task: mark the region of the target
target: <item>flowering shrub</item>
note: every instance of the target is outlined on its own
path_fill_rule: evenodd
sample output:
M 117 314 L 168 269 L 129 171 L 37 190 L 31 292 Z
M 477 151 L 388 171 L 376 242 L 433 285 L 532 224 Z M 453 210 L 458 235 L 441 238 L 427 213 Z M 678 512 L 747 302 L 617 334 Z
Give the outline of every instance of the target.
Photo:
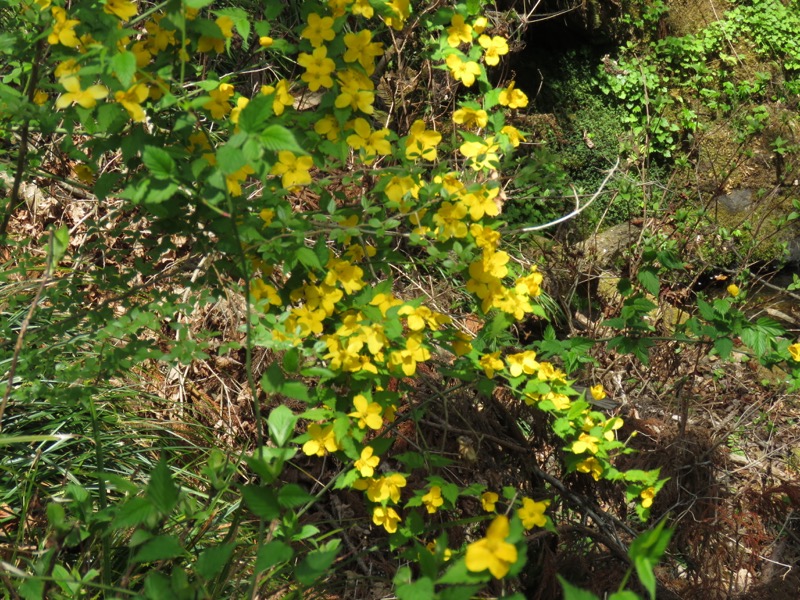
M 376 533 L 385 531 L 397 556 L 416 556 L 427 565 L 419 577 L 401 569 L 394 578 L 399 590 L 429 590 L 415 598 L 434 597 L 434 586 L 460 586 L 470 596 L 492 581 L 517 575 L 525 564 L 525 530 L 553 526 L 547 512 L 553 498 L 532 499 L 506 486 L 503 496 L 481 484 L 457 485 L 438 476 L 419 453 L 402 473 L 387 466 L 395 437 L 406 394 L 414 390 L 419 372 L 434 362 L 450 376 L 488 396 L 501 386 L 537 412 L 561 442 L 567 470 L 581 477 L 623 483 L 629 504 L 645 519 L 662 482 L 657 472 L 619 471 L 614 460 L 628 449 L 618 435 L 623 421 L 595 410 L 562 369 L 528 349 L 495 345 L 495 338 L 518 321 L 546 316 L 538 301 L 544 279 L 536 267 L 523 271 L 504 247 L 499 164 L 527 138 L 510 120 L 529 101 L 512 79 L 493 87 L 487 73 L 509 53 L 509 43 L 478 10 L 478 2 L 416 14 L 409 0 L 302 2 L 294 25 L 281 2 L 267 3 L 260 21 L 239 8 L 222 8 L 208 0 L 171 0 L 155 5 L 129 0 L 77 1 L 67 4 L 37 0 L 13 3 L 23 27 L 18 44 L 39 32 L 37 64 L 23 90 L 4 86 L 3 103 L 21 109 L 42 135 L 70 132 L 60 149 L 75 164 L 74 173 L 99 199 L 120 196 L 169 230 L 206 239 L 224 256 L 218 271 L 240 284 L 247 301 L 247 353 L 260 346 L 277 357 L 254 390 L 255 449 L 246 456 L 247 478 L 235 489 L 252 515 L 270 527 L 255 552 L 253 587 L 280 576 L 303 589 L 322 579 L 339 553 L 341 544 L 298 520 L 317 499 L 282 476 L 296 458 L 334 459 L 344 468 L 322 487 L 353 490 L 362 496 Z M 427 58 L 459 89 L 457 104 L 445 124 L 426 113 L 408 123 L 377 115 L 389 108 L 379 104 L 376 81 L 397 46 L 399 33 L 435 32 Z M 405 264 L 426 266 L 446 261 L 449 277 L 462 282 L 470 300 L 460 315 L 475 315 L 482 329 L 471 334 L 421 296 L 402 290 L 394 269 Z M 457 515 L 459 502 L 478 498 L 488 527 L 453 549 L 443 529 L 431 548 L 423 537 Z M 241 73 L 219 74 L 233 47 L 257 54 L 266 66 L 266 83 L 256 86 Z M 174 498 L 163 507 L 164 516 L 175 510 L 179 493 L 164 470 L 154 473 L 147 498 Z M 185 598 L 181 582 L 143 569 L 133 579 L 142 590 L 167 589 Z M 146 539 L 150 517 L 134 518 L 130 499 L 111 518 Z M 165 534 L 172 552 L 145 554 L 139 564 L 185 557 L 178 536 Z M 305 408 L 293 411 L 281 404 L 262 419 L 258 397 L 300 401 Z M 110 153 L 118 153 L 119 169 L 104 173 L 102 166 Z M 230 557 L 231 543 L 208 546 Z M 595 384 L 590 398 L 601 401 L 605 392 Z M 222 462 L 208 471 L 224 480 Z M 318 209 L 305 209 L 302 198 L 311 198 Z M 800 362 L 800 345 L 787 349 Z

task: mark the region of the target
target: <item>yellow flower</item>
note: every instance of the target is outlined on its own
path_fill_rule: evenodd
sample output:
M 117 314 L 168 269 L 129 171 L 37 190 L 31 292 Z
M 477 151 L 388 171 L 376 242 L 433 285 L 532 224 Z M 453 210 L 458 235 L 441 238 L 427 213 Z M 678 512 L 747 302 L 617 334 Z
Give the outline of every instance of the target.
M 586 433 L 581 433 L 578 439 L 571 445 L 571 451 L 575 454 L 580 454 L 588 451 L 591 454 L 595 454 L 599 449 L 598 445 L 599 439 Z
M 221 83 L 216 90 L 209 91 L 210 99 L 202 106 L 211 113 L 212 118 L 217 119 L 221 119 L 231 112 L 231 107 L 229 101 L 234 93 L 234 88 L 231 84 L 225 83 Z
M 374 101 L 375 94 L 371 91 L 374 87 L 372 81 L 365 75 L 351 69 L 339 71 L 338 80 L 340 84 L 340 92 L 335 101 L 335 108 L 342 108 L 349 107 L 354 110 L 358 110 L 366 114 L 372 114 L 374 110 L 372 105 Z
M 344 35 L 344 42 L 347 49 L 343 57 L 346 62 L 358 62 L 364 69 L 368 76 L 374 72 L 375 66 L 375 57 L 382 55 L 383 51 L 382 43 L 372 42 L 372 32 L 368 30 L 363 30 L 356 33 L 349 33 Z
M 75 59 L 67 59 L 58 64 L 54 72 L 55 77 L 59 79 L 71 75 L 76 75 L 80 71 L 80 67 Z
M 348 261 L 342 260 L 335 258 L 331 258 L 326 266 L 328 270 L 325 279 L 325 284 L 332 287 L 339 283 L 342 287 L 345 293 L 351 294 L 363 288 L 364 287 L 363 276 L 363 271 L 360 267 L 353 265 Z
M 656 493 L 654 487 L 649 487 L 641 491 L 640 495 L 642 499 L 642 508 L 649 508 L 653 503 L 654 498 Z
M 94 179 L 94 172 L 88 165 L 82 164 L 78 164 L 73 167 L 73 169 L 76 175 L 80 181 L 86 184 L 91 184 Z
M 300 37 L 304 39 L 308 39 L 314 48 L 322 46 L 325 41 L 332 41 L 335 37 L 335 33 L 333 30 L 334 19 L 328 16 L 322 17 L 314 12 L 308 15 L 308 26 L 301 32 Z
M 259 278 L 260 279 L 254 279 L 251 283 L 250 292 L 253 299 L 256 302 L 262 299 L 266 299 L 269 304 L 280 306 L 282 302 L 275 288 L 271 285 L 267 284 L 264 280 Z
M 464 61 L 456 54 L 449 54 L 446 59 L 446 64 L 454 78 L 463 82 L 465 86 L 470 87 L 475 83 L 476 76 L 480 75 L 480 67 L 475 61 Z
M 472 41 L 472 27 L 466 23 L 464 17 L 459 14 L 455 14 L 451 19 L 451 26 L 447 28 L 448 38 L 448 44 L 452 47 L 456 47 L 462 43 L 468 43 Z
M 119 91 L 115 93 L 115 100 L 125 108 L 133 122 L 143 122 L 146 117 L 145 112 L 141 105 L 149 96 L 149 90 L 146 84 L 142 83 L 137 83 L 126 91 Z
M 484 511 L 489 512 L 496 512 L 496 503 L 499 499 L 499 494 L 492 492 L 484 492 L 481 496 L 481 503 Z
M 391 352 L 389 363 L 392 367 L 400 368 L 406 376 L 410 377 L 414 375 L 416 371 L 416 366 L 418 362 L 424 362 L 430 358 L 430 351 L 422 345 L 422 336 L 419 334 L 411 334 L 406 341 L 406 347 L 404 350 Z
M 356 481 L 353 485 L 354 489 L 366 490 L 367 496 L 371 502 L 380 503 L 390 500 L 394 503 L 399 503 L 401 495 L 400 488 L 406 487 L 406 480 L 404 476 L 398 473 L 394 473 L 377 479 L 361 479 Z
M 370 0 L 355 0 L 352 5 L 351 10 L 352 15 L 360 15 L 367 19 L 372 18 L 374 14 L 374 10 L 369 1 Z
M 358 117 L 353 123 L 354 133 L 350 135 L 346 138 L 347 144 L 352 148 L 356 150 L 360 149 L 364 151 L 364 158 L 367 162 L 374 158 L 376 154 L 383 155 L 387 155 L 391 154 L 391 145 L 385 138 L 390 133 L 388 129 L 383 129 L 376 131 L 372 131 L 368 123 L 365 119 Z
M 549 500 L 537 502 L 529 498 L 522 498 L 522 507 L 518 509 L 517 513 L 525 529 L 530 529 L 535 526 L 541 527 L 545 525 L 547 520 L 544 513 L 550 503 Z
M 476 190 L 463 195 L 462 200 L 463 204 L 467 206 L 470 216 L 473 221 L 478 221 L 483 219 L 484 215 L 495 216 L 499 214 L 500 208 L 498 204 L 495 200 L 501 190 L 497 187 L 490 188 L 483 186 Z
M 225 176 L 226 186 L 230 194 L 234 196 L 238 196 L 242 194 L 241 182 L 245 181 L 247 177 L 255 172 L 250 165 L 245 165 L 236 171 Z
M 453 113 L 452 118 L 454 123 L 463 125 L 465 128 L 469 128 L 473 127 L 478 128 L 486 127 L 488 123 L 488 115 L 486 111 L 482 109 L 476 109 L 465 107 L 457 110 Z
M 607 397 L 607 395 L 602 384 L 598 384 L 591 387 L 590 390 L 591 395 L 594 400 L 598 401 L 602 400 Z
M 794 361 L 800 362 L 800 343 L 796 343 L 788 346 L 788 351 Z
M 456 356 L 463 356 L 471 352 L 473 348 L 471 342 L 472 337 L 468 333 L 460 332 L 456 332 L 455 335 L 456 339 L 452 343 L 452 349 Z
M 356 411 L 347 415 L 358 419 L 358 426 L 361 430 L 367 427 L 374 430 L 378 430 L 384 425 L 381 416 L 382 408 L 377 402 L 369 402 L 367 398 L 360 394 L 354 397 L 353 402 Z
M 464 220 L 468 212 L 468 208 L 465 204 L 460 202 L 452 203 L 447 201 L 442 203 L 433 218 L 433 222 L 437 225 L 437 234 L 440 239 L 444 240 L 452 238 L 462 238 L 467 236 L 468 228 Z
M 68 19 L 65 9 L 56 6 L 51 8 L 51 13 L 55 21 L 52 31 L 48 34 L 48 42 L 52 45 L 60 44 L 72 48 L 79 46 L 80 42 L 74 30 L 75 27 L 81 23 L 78 20 Z
M 289 84 L 288 80 L 284 79 L 278 82 L 275 86 L 266 85 L 262 86 L 260 93 L 266 95 L 274 94 L 273 104 L 272 108 L 276 116 L 279 116 L 283 114 L 285 108 L 293 105 L 294 99 L 289 90 Z
M 236 102 L 236 106 L 232 110 L 230 114 L 230 121 L 235 124 L 238 124 L 239 119 L 241 112 L 249 103 L 249 98 L 244 96 L 240 96 Z M 238 131 L 238 128 L 235 130 Z
M 334 141 L 338 140 L 340 132 L 339 126 L 335 116 L 328 114 L 315 122 L 314 127 L 315 132 L 322 136 L 324 136 L 330 141 Z
M 373 455 L 374 449 L 370 446 L 366 446 L 361 452 L 359 460 L 355 461 L 354 466 L 359 472 L 362 477 L 373 477 L 375 469 L 378 465 L 380 461 L 379 457 Z
M 442 137 L 440 133 L 433 130 L 427 130 L 424 121 L 417 120 L 412 124 L 405 142 L 405 154 L 406 158 L 413 160 L 421 159 L 431 161 L 436 160 L 437 156 L 436 146 L 440 143 Z
M 311 183 L 312 179 L 309 171 L 313 165 L 313 159 L 309 156 L 303 156 L 297 157 L 290 151 L 283 150 L 278 153 L 278 161 L 271 167 L 270 174 L 281 176 L 281 183 L 283 187 L 289 190 L 293 190 L 303 185 L 307 185 Z
M 107 88 L 101 85 L 93 85 L 85 90 L 81 89 L 79 77 L 75 76 L 67 76 L 60 80 L 61 85 L 65 88 L 66 92 L 59 97 L 56 101 L 56 109 L 62 109 L 73 104 L 77 104 L 84 108 L 93 108 L 100 99 L 106 98 L 109 92 Z
M 483 33 L 488 26 L 488 19 L 482 16 L 476 18 L 474 22 L 472 27 L 474 32 L 479 35 Z
M 273 37 L 267 36 L 260 36 L 259 39 L 259 45 L 264 48 L 268 48 L 273 45 L 274 41 Z
M 518 555 L 516 547 L 506 541 L 510 531 L 508 518 L 502 515 L 495 518 L 487 531 L 486 537 L 468 545 L 465 559 L 467 570 L 474 572 L 480 572 L 488 569 L 495 578 L 499 579 L 505 576 L 513 564 L 517 561 Z
M 500 357 L 500 351 L 489 354 L 485 354 L 480 358 L 479 363 L 488 378 L 493 378 L 496 371 L 501 371 L 506 367 Z
M 339 448 L 333 430 L 333 424 L 323 427 L 317 424 L 311 424 L 308 429 L 307 432 L 311 439 L 305 442 L 301 450 L 308 456 L 315 455 L 321 457 L 330 452 L 336 452 Z
M 493 137 L 488 137 L 485 141 L 465 142 L 459 147 L 460 153 L 467 158 L 470 159 L 469 164 L 473 170 L 480 170 L 486 168 L 495 168 L 499 162 L 499 146 Z
M 387 25 L 396 30 L 402 29 L 411 12 L 410 0 L 391 0 L 387 5 L 393 12 L 394 16 L 390 17 L 384 17 L 384 20 Z
M 485 49 L 485 54 L 484 59 L 487 65 L 494 66 L 499 64 L 500 56 L 507 54 L 509 50 L 506 39 L 500 36 L 489 37 L 488 35 L 481 35 L 478 40 L 479 44 Z
M 375 525 L 383 526 L 388 533 L 393 533 L 397 531 L 397 526 L 401 519 L 397 512 L 392 507 L 383 507 L 379 506 L 374 508 L 373 517 L 373 521 Z
M 523 373 L 531 375 L 537 372 L 539 364 L 536 360 L 536 353 L 532 351 L 525 351 L 525 352 L 507 355 L 505 359 L 512 377 L 520 377 Z
M 726 289 L 729 295 L 735 298 L 736 297 L 740 294 L 740 289 L 737 285 L 732 283 L 732 284 L 728 285 Z
M 218 55 L 224 51 L 225 41 L 233 37 L 233 21 L 230 17 L 222 16 L 214 20 L 221 32 L 222 37 L 211 36 L 207 35 L 201 35 L 198 42 L 198 51 L 202 53 L 209 52 L 213 49 Z
M 425 506 L 429 514 L 433 514 L 437 511 L 439 507 L 443 505 L 444 501 L 441 495 L 441 486 L 433 485 L 428 493 L 422 496 L 422 502 Z
M 528 98 L 526 94 L 519 90 L 515 89 L 515 83 L 513 80 L 509 85 L 509 86 L 501 91 L 499 95 L 499 103 L 504 106 L 514 109 L 515 108 L 522 108 L 528 105 Z
M 579 462 L 576 467 L 578 472 L 586 473 L 590 473 L 595 481 L 599 481 L 603 471 L 603 468 L 600 462 L 594 457 L 589 457 Z
M 335 69 L 335 64 L 333 60 L 327 57 L 327 48 L 322 46 L 315 49 L 312 54 L 300 53 L 296 62 L 306 70 L 300 78 L 307 83 L 310 91 L 317 91 L 321 87 L 331 88 L 333 85 L 333 80 L 331 74 Z
M 165 29 L 159 25 L 164 15 L 156 15 L 144 25 L 148 35 L 146 45 L 148 49 L 155 54 L 161 51 L 166 50 L 168 46 L 178 44 L 175 35 L 175 30 Z
M 49 98 L 49 94 L 41 90 L 37 90 L 34 94 L 33 101 L 36 104 L 41 106 L 47 102 Z
M 131 0 L 106 0 L 104 8 L 105 13 L 114 15 L 123 21 L 127 21 L 138 13 L 138 9 L 136 3 Z
M 502 127 L 500 132 L 508 137 L 512 147 L 516 148 L 525 140 L 525 136 L 519 130 L 514 127 L 510 125 L 506 125 Z

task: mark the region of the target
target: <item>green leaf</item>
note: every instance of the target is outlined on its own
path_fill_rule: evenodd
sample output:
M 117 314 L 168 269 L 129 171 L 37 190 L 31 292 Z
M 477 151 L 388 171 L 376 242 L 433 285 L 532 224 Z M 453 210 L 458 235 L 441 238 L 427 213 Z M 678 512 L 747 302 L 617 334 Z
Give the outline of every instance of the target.
M 247 164 L 247 162 L 242 152 L 239 148 L 234 147 L 230 144 L 225 144 L 217 149 L 216 154 L 217 164 L 220 169 L 225 175 L 229 175 L 238 171 Z
M 166 461 L 162 458 L 153 471 L 147 489 L 147 495 L 157 509 L 164 514 L 169 514 L 177 504 L 179 496 L 179 491 L 173 481 L 168 467 Z
M 314 500 L 314 496 L 310 494 L 299 485 L 290 483 L 283 486 L 278 493 L 278 501 L 281 506 L 285 508 L 293 508 L 302 506 Z
M 646 556 L 636 556 L 634 559 L 635 568 L 640 581 L 650 595 L 651 600 L 655 600 L 656 584 L 656 579 L 653 570 L 654 564 Z
M 564 600 L 599 600 L 597 596 L 590 592 L 574 586 L 568 582 L 561 576 L 557 575 L 558 580 L 562 587 L 564 594 L 563 596 Z
M 176 537 L 163 535 L 154 538 L 142 546 L 131 560 L 135 563 L 147 563 L 176 558 L 186 554 L 182 545 Z
M 136 71 L 136 57 L 132 52 L 126 51 L 122 51 L 112 57 L 109 61 L 113 72 L 122 85 L 127 88 L 131 85 Z
M 262 132 L 261 137 L 262 142 L 268 150 L 275 152 L 283 150 L 289 150 L 296 154 L 306 154 L 305 150 L 299 145 L 292 131 L 280 125 L 270 125 Z
M 196 573 L 207 580 L 211 579 L 222 572 L 230 558 L 236 546 L 235 542 L 210 547 L 201 552 L 196 563 L 195 568 Z
M 311 249 L 307 247 L 301 247 L 296 250 L 295 254 L 300 263 L 304 266 L 311 269 L 322 270 L 322 266 L 316 253 Z
M 654 296 L 658 296 L 660 288 L 660 282 L 656 270 L 652 268 L 647 267 L 639 270 L 637 274 L 637 278 L 647 292 Z
M 631 591 L 626 590 L 616 592 L 609 596 L 608 600 L 641 600 L 639 596 L 635 593 Z
M 258 553 L 255 564 L 255 569 L 256 573 L 262 572 L 280 563 L 287 562 L 293 557 L 294 553 L 291 547 L 283 542 L 279 541 L 272 541 L 264 544 Z
M 254 485 L 247 485 L 242 488 L 242 493 L 246 504 L 255 515 L 265 520 L 270 521 L 280 516 L 280 508 L 274 492 L 271 488 Z
M 150 499 L 138 497 L 133 497 L 125 503 L 116 515 L 111 525 L 111 529 L 120 529 L 139 525 L 150 519 L 155 513 L 155 507 Z
M 396 594 L 399 600 L 430 600 L 434 598 L 434 584 L 432 580 L 426 577 L 424 577 L 414 582 L 400 585 L 395 588 Z
M 733 341 L 729 338 L 719 338 L 714 341 L 714 348 L 720 357 L 724 359 L 729 357 L 734 345 Z
M 240 113 L 238 124 L 242 132 L 254 134 L 260 134 L 264 129 L 266 123 L 273 114 L 273 97 L 259 94 L 250 101 Z
M 175 171 L 175 163 L 171 156 L 163 149 L 153 146 L 146 146 L 143 151 L 142 155 L 142 159 L 145 165 L 152 175 L 159 179 L 171 179 Z
M 66 226 L 62 226 L 52 231 L 52 246 L 51 250 L 52 256 L 52 261 L 53 265 L 58 264 L 65 254 L 69 245 L 69 231 Z
M 312 585 L 316 580 L 327 573 L 329 568 L 335 559 L 339 549 L 340 540 L 334 539 L 325 544 L 319 549 L 311 551 L 297 566 L 295 570 L 295 575 L 298 581 L 302 584 L 308 586 Z
M 281 447 L 284 446 L 291 436 L 298 418 L 289 408 L 284 405 L 280 405 L 271 411 L 268 420 L 268 427 L 270 436 L 277 446 Z

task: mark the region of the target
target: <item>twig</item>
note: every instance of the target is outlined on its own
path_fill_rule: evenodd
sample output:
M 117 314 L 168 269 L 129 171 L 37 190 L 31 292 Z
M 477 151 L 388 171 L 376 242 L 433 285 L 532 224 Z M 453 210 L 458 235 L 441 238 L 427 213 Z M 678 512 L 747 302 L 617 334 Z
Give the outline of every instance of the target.
M 618 167 L 621 159 L 618 157 L 613 167 L 607 172 L 606 176 L 600 185 L 598 189 L 585 204 L 581 205 L 579 197 L 575 192 L 575 209 L 569 213 L 559 218 L 544 224 L 519 228 L 515 229 L 505 230 L 506 234 L 516 234 L 543 230 L 552 227 L 577 216 L 589 207 L 601 194 Z

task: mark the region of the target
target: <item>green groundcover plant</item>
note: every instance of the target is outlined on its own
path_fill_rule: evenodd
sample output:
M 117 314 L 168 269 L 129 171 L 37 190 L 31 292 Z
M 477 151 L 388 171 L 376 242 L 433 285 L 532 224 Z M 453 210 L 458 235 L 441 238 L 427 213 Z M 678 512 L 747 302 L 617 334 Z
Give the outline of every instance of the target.
M 557 362 L 543 360 L 533 350 L 498 341 L 515 322 L 546 316 L 539 302 L 544 277 L 537 268 L 523 269 L 505 249 L 500 162 L 527 139 L 511 120 L 529 101 L 513 81 L 492 72 L 509 52 L 509 41 L 483 13 L 483 3 L 413 5 L 407 0 L 339 0 L 233 6 L 209 0 L 169 0 L 165 2 L 12 0 L 4 11 L 7 67 L 0 89 L 0 128 L 17 146 L 4 228 L 19 205 L 19 183 L 36 157 L 32 135 L 57 138 L 58 150 L 73 163 L 73 183 L 90 191 L 101 202 L 116 197 L 152 220 L 154 230 L 187 236 L 218 253 L 219 285 L 238 286 L 246 300 L 245 345 L 251 397 L 285 401 L 264 415 L 254 399 L 255 445 L 236 459 L 215 448 L 197 477 L 207 483 L 201 497 L 164 460 L 155 462 L 145 486 L 111 476 L 98 459 L 96 481 L 73 481 L 45 508 L 50 535 L 33 558 L 4 564 L 4 579 L 14 597 L 206 598 L 266 592 L 300 596 L 323 585 L 344 550 L 339 536 L 303 522 L 302 517 L 328 490 L 349 489 L 363 497 L 374 529 L 388 535 L 385 549 L 412 566 L 398 569 L 393 579 L 398 598 L 470 598 L 490 586 L 518 575 L 526 563 L 526 535 L 533 529 L 554 527 L 548 514 L 551 498 L 528 498 L 511 488 L 493 490 L 477 483 L 457 485 L 437 476 L 428 457 L 412 451 L 403 457 L 407 472 L 383 469 L 403 402 L 426 364 L 445 364 L 447 376 L 488 395 L 500 385 L 547 418 L 564 451 L 566 470 L 595 481 L 619 482 L 631 507 L 644 520 L 663 482 L 656 471 L 618 470 L 615 459 L 629 450 L 618 435 L 624 421 L 597 411 Z M 423 112 L 408 122 L 395 118 L 376 88 L 388 63 L 403 55 L 407 41 L 457 95 L 447 115 Z M 700 306 L 701 316 L 685 324 L 682 340 L 708 342 L 719 354 L 729 354 L 728 337 L 748 331 L 771 362 L 800 360 L 800 345 L 777 338 L 766 322 L 754 334 L 731 298 Z M 461 313 L 475 315 L 483 327 L 473 334 L 398 284 L 397 267 L 439 270 L 462 284 L 471 299 Z M 622 315 L 608 323 L 620 331 L 614 347 L 647 359 L 647 320 L 665 256 L 654 256 L 653 264 L 627 289 Z M 465 496 L 481 500 L 483 532 L 458 547 L 448 547 L 447 527 L 437 525 Z M 670 539 L 662 524 L 631 547 L 632 564 L 652 598 L 656 592 L 652 569 Z M 284 476 L 301 454 L 344 466 L 313 495 Z M 71 267 L 63 230 L 50 256 L 54 279 Z M 256 86 L 234 59 L 245 54 L 261 67 L 267 82 Z M 276 356 L 257 383 L 251 357 L 259 347 Z M 188 353 L 173 349 L 137 356 L 192 359 L 203 350 L 187 345 Z M 247 544 L 237 537 L 237 529 L 252 518 L 259 524 Z M 128 332 L 160 327 L 128 314 Z M 201 525 L 219 518 L 229 532 L 208 534 Z M 31 443 L 3 429 L 2 444 Z M 78 558 L 87 546 L 96 549 L 99 559 Z M 606 392 L 594 384 L 589 399 L 601 400 Z M 113 345 L 115 321 L 101 335 Z M 411 470 L 426 469 L 411 490 Z M 244 588 L 230 574 L 247 574 Z M 115 169 L 103 169 L 114 155 Z

